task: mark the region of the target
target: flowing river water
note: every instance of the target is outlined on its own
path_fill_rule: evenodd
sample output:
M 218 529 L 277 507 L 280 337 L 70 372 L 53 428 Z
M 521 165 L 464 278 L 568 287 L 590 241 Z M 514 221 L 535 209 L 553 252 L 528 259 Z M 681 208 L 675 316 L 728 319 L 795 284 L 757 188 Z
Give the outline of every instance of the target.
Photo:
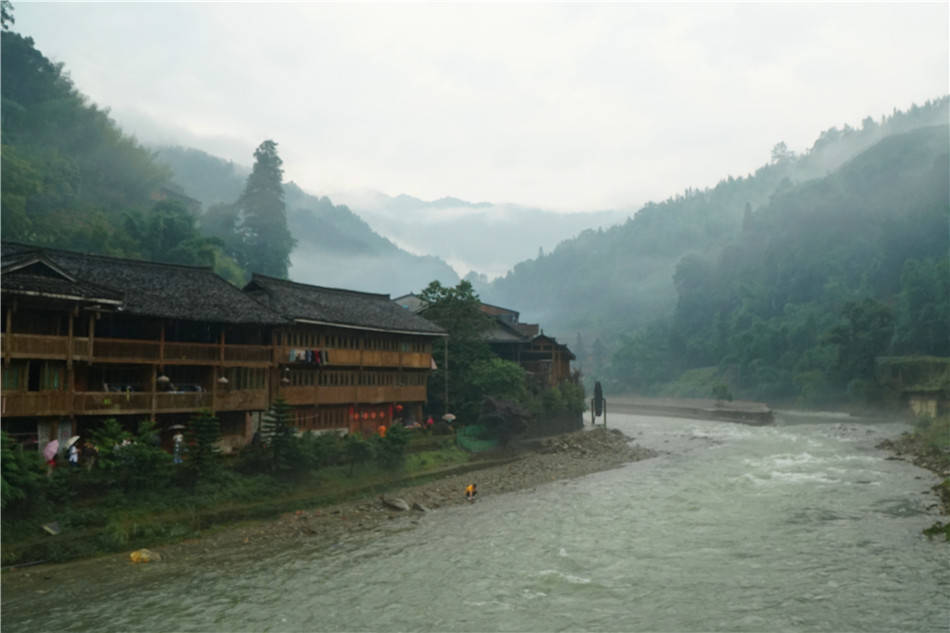
M 949 631 L 950 620 L 950 548 L 920 535 L 934 520 L 933 475 L 874 448 L 875 443 L 908 429 L 904 424 L 781 414 L 775 426 L 753 427 L 720 422 L 611 414 L 609 422 L 661 456 L 575 480 L 555 482 L 528 491 L 494 496 L 486 489 L 476 504 L 448 507 L 412 520 L 390 521 L 382 531 L 361 533 L 339 543 L 277 542 L 146 565 L 117 565 L 98 575 L 94 565 L 51 567 L 44 585 L 4 582 L 3 626 L 6 631 L 663 631 Z

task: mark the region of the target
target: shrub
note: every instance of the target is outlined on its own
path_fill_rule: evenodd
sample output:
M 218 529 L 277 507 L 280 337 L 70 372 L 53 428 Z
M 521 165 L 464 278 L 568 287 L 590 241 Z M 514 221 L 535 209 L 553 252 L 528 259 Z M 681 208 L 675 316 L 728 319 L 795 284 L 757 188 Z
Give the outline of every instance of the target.
M 0 478 L 0 508 L 9 511 L 26 510 L 42 490 L 44 469 L 40 455 L 34 451 L 26 451 L 4 432 L 0 432 L 0 470 L 3 474 Z
M 375 454 L 378 462 L 382 467 L 391 468 L 401 465 L 403 463 L 407 446 L 410 438 L 410 432 L 402 426 L 397 424 L 388 429 L 386 436 L 375 438 Z
M 190 419 L 186 433 L 186 439 L 187 449 L 185 455 L 186 468 L 196 481 L 214 475 L 218 468 L 218 456 L 220 451 L 217 445 L 220 438 L 220 424 L 218 418 L 214 416 L 208 410 L 202 410 Z
M 359 433 L 352 433 L 347 435 L 344 441 L 344 453 L 350 465 L 349 474 L 352 475 L 357 464 L 361 465 L 369 461 L 374 456 L 374 448 L 373 444 L 364 439 Z

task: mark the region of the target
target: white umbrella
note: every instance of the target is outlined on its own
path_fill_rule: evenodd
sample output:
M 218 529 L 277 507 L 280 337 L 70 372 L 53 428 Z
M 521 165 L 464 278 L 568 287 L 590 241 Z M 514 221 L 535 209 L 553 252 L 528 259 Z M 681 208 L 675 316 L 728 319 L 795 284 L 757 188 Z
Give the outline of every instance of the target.
M 66 446 L 67 448 L 71 448 L 80 438 L 80 436 L 73 436 L 67 441 Z
M 448 413 L 442 416 L 443 421 L 444 420 L 450 422 L 455 420 L 456 418 L 455 414 L 450 413 Z

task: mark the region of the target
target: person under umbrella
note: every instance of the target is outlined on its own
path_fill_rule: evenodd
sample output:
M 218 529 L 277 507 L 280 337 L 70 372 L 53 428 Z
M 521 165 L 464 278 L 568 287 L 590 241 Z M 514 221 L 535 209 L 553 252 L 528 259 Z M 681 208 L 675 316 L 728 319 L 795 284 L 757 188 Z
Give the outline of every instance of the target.
M 43 450 L 43 455 L 47 464 L 47 476 L 51 476 L 52 472 L 55 467 L 55 462 L 56 456 L 59 450 L 59 443 L 58 439 L 54 439 L 47 443 Z

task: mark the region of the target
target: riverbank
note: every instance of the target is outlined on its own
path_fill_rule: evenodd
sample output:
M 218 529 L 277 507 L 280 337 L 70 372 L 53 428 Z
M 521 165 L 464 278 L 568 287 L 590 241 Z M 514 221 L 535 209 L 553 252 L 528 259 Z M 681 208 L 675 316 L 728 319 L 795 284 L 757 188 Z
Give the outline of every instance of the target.
M 902 434 L 899 438 L 885 440 L 879 444 L 878 448 L 894 452 L 894 459 L 906 460 L 921 468 L 929 470 L 941 477 L 942 481 L 933 487 L 940 503 L 939 513 L 943 515 L 950 515 L 950 417 L 945 416 L 936 420 L 927 419 L 918 421 L 916 431 Z M 933 526 L 924 531 L 930 536 L 943 534 L 946 540 L 950 542 L 950 522 L 937 521 Z
M 274 518 L 230 523 L 220 523 L 201 532 L 199 536 L 174 543 L 147 546 L 165 558 L 180 559 L 219 550 L 223 552 L 262 542 L 284 541 L 291 543 L 301 540 L 334 544 L 352 534 L 391 528 L 393 521 L 415 521 L 426 513 L 448 506 L 464 503 L 464 487 L 470 483 L 477 482 L 481 497 L 528 489 L 553 481 L 574 478 L 655 456 L 656 452 L 631 444 L 632 439 L 617 430 L 599 428 L 521 443 L 514 447 L 475 457 L 463 465 L 355 492 L 347 500 L 324 503 L 301 503 L 299 507 Z M 46 564 L 3 573 L 4 583 L 16 577 L 26 579 L 50 575 L 48 570 L 69 566 L 130 564 L 128 551 L 89 559 L 81 559 L 55 565 Z M 385 497 L 403 499 L 413 509 L 401 511 L 388 506 L 380 500 L 379 491 L 384 491 Z
M 693 398 L 655 398 L 628 396 L 620 396 L 612 399 L 609 403 L 611 411 L 634 414 L 666 416 L 670 417 L 725 421 L 760 426 L 774 423 L 774 413 L 765 403 L 748 401 L 733 401 Z

